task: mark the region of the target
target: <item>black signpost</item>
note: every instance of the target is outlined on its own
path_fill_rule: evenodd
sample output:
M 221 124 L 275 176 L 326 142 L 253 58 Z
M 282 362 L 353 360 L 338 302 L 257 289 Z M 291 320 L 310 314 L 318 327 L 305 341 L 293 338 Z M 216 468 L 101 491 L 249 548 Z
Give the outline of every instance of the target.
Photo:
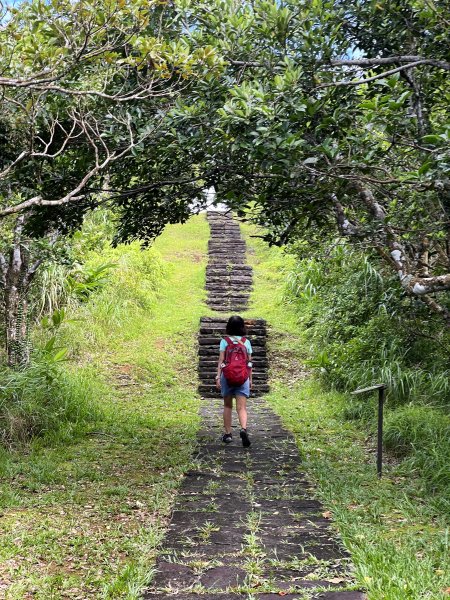
M 380 479 L 382 475 L 382 447 L 383 425 L 383 412 L 385 397 L 386 384 L 376 384 L 372 386 L 354 391 L 352 394 L 356 395 L 377 390 L 379 391 L 378 398 L 378 432 L 377 455 L 377 474 Z

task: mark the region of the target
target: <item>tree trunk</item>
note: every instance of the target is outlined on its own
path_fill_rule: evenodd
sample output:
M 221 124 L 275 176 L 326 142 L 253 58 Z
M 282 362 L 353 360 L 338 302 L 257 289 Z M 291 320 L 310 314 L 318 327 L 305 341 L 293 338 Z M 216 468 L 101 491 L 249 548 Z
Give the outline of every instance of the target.
M 3 321 L 5 326 L 4 333 L 4 342 L 7 358 L 7 362 L 10 367 L 17 367 L 29 362 L 30 352 L 28 336 L 28 311 L 29 305 L 27 297 L 30 283 L 37 267 L 29 267 L 29 253 L 23 242 L 23 236 L 24 216 L 19 216 L 16 221 L 12 245 L 7 260 L 4 255 L 0 256 L 0 265 L 1 277 L 0 282 L 3 295 L 2 303 Z
M 14 285 L 9 289 L 5 289 L 4 310 L 5 332 L 5 343 L 6 349 L 8 366 L 15 367 L 28 363 L 29 359 L 28 325 L 28 303 L 21 292 L 20 288 Z

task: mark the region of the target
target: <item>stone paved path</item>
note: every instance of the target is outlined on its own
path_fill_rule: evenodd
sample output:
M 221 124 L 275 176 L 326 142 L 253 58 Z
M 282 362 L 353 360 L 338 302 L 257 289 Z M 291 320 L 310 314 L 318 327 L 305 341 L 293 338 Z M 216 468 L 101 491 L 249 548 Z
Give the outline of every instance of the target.
M 249 399 L 249 430 L 253 446 L 245 450 L 241 445 L 237 427 L 232 445 L 224 446 L 221 441 L 222 427 L 222 405 L 211 385 L 211 363 L 217 361 L 218 340 L 226 322 L 226 316 L 202 319 L 199 338 L 199 369 L 204 397 L 201 409 L 202 422 L 193 469 L 187 473 L 175 506 L 168 534 L 156 566 L 157 573 L 145 599 L 212 600 L 268 600 L 283 597 L 287 600 L 364 600 L 362 592 L 348 590 L 352 583 L 350 558 L 331 528 L 326 510 L 314 496 L 314 491 L 301 469 L 301 462 L 295 440 L 264 400 L 258 397 Z M 266 327 L 263 320 L 249 321 L 251 341 L 258 339 L 258 383 L 261 393 L 267 389 Z M 210 220 L 213 240 L 219 226 L 225 222 L 216 213 Z M 216 288 L 211 299 L 220 303 L 223 288 Z M 226 231 L 236 237 L 236 229 L 227 219 Z M 227 298 L 229 313 L 239 309 Z M 240 250 L 240 261 L 245 261 L 245 245 Z M 251 270 L 245 284 L 251 287 Z

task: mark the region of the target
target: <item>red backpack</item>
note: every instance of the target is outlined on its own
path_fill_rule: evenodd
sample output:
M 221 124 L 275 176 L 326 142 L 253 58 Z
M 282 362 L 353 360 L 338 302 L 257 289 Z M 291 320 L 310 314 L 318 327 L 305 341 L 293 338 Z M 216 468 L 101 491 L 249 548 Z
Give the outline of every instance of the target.
M 245 345 L 246 338 L 244 337 L 235 344 L 229 336 L 224 338 L 227 343 L 224 360 L 225 365 L 222 369 L 222 372 L 226 379 L 229 385 L 235 387 L 240 386 L 245 383 L 249 376 L 248 360 L 248 353 L 247 348 Z

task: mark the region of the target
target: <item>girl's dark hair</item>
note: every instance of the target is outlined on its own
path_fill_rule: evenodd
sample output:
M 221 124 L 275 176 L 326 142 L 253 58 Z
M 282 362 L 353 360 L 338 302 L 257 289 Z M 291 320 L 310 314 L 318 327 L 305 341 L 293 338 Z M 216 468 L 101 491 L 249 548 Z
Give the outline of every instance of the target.
M 247 336 L 247 333 L 244 321 L 241 316 L 233 316 L 229 318 L 226 327 L 226 333 L 229 335 Z

